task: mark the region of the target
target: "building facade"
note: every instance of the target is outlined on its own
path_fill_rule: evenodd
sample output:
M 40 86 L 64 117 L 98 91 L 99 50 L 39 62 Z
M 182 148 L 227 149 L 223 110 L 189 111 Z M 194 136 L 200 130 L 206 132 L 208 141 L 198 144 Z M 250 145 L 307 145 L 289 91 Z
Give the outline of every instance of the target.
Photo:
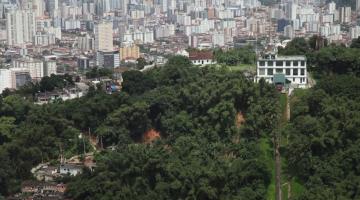
M 189 58 L 191 62 L 195 65 L 200 65 L 198 66 L 206 65 L 215 64 L 213 52 L 209 51 L 193 51 L 189 53 Z
M 12 87 L 11 84 L 12 83 L 11 78 L 11 71 L 8 69 L 0 69 L 0 95 L 6 88 L 10 88 Z
M 55 34 L 44 33 L 42 32 L 38 32 L 34 35 L 33 44 L 35 45 L 46 46 L 50 45 L 55 44 L 56 40 L 55 39 Z
M 52 74 L 56 75 L 57 73 L 57 64 L 55 60 L 47 60 L 49 61 L 45 61 L 44 68 L 44 76 L 51 76 Z
M 104 21 L 97 24 L 96 23 L 94 28 L 95 40 L 95 49 L 96 51 L 101 50 L 113 51 L 113 27 L 112 22 L 106 22 Z
M 257 74 L 255 80 L 258 82 L 262 77 L 266 82 L 270 83 L 274 83 L 274 76 L 277 74 L 281 74 L 285 75 L 286 81 L 290 83 L 292 87 L 299 88 L 303 88 L 307 87 L 308 79 L 306 56 L 279 56 L 275 54 L 266 54 L 260 58 L 257 62 Z
M 40 60 L 29 58 L 24 58 L 20 59 L 14 60 L 12 64 L 14 68 L 24 68 L 29 70 L 31 78 L 35 80 L 40 80 L 43 76 L 44 78 L 44 65 L 42 60 Z
M 130 45 L 128 45 L 120 48 L 119 50 L 120 54 L 120 58 L 121 60 L 132 59 L 138 59 L 140 56 L 140 51 L 138 46 L 134 44 Z
M 117 51 L 97 51 L 97 66 L 105 68 L 109 68 L 112 69 L 120 66 L 120 59 L 119 52 Z
M 7 40 L 7 44 L 11 46 L 19 46 L 23 45 L 27 43 L 32 43 L 33 41 L 33 37 L 35 33 L 36 24 L 35 23 L 35 18 L 34 13 L 30 10 L 15 10 L 8 13 L 7 14 L 6 20 Z

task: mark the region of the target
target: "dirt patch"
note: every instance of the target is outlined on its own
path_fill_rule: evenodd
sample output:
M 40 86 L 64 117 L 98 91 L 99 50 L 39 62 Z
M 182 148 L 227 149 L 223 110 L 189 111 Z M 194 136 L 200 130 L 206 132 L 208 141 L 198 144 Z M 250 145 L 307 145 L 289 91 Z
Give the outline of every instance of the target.
M 154 130 L 156 129 L 151 129 L 147 131 L 143 134 L 142 138 L 142 142 L 145 143 L 150 143 L 157 139 L 161 138 L 160 133 L 161 132 Z
M 245 123 L 245 118 L 242 112 L 241 111 L 237 113 L 236 116 L 236 120 L 235 124 L 236 122 L 236 127 L 239 128 Z

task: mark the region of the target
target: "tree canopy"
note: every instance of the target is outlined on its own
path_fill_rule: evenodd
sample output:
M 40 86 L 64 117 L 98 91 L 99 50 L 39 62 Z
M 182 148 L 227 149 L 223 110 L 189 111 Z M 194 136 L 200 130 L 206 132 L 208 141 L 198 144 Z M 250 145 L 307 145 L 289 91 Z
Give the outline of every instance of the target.
M 21 180 L 32 179 L 30 169 L 40 162 L 55 160 L 59 157 L 61 147 L 67 157 L 82 153 L 81 142 L 78 137 L 80 133 L 91 130 L 92 134 L 102 138 L 105 147 L 115 144 L 117 151 L 103 151 L 97 158 L 98 168 L 93 172 L 86 172 L 70 182 L 66 196 L 75 199 L 129 199 L 168 198 L 227 199 L 241 198 L 252 199 L 265 199 L 271 175 L 267 166 L 261 158 L 263 154 L 257 142 L 260 137 L 267 137 L 276 125 L 278 109 L 277 93 L 273 87 L 264 83 L 256 84 L 246 78 L 239 72 L 232 72 L 226 69 L 208 67 L 200 68 L 193 66 L 187 58 L 180 56 L 173 56 L 165 66 L 142 73 L 138 71 L 129 71 L 123 74 L 124 80 L 122 92 L 109 95 L 94 88 L 83 98 L 39 106 L 25 99 L 21 95 L 11 93 L 1 99 L 0 108 L 0 193 L 5 196 L 18 191 Z M 57 77 L 51 77 L 42 82 L 46 85 L 54 86 L 64 80 Z M 150 143 L 146 141 L 146 135 L 150 130 L 158 134 L 158 139 Z M 241 126 L 236 124 L 239 115 L 246 119 Z
M 256 56 L 255 52 L 251 46 L 246 46 L 248 47 L 230 49 L 225 51 L 221 49 L 217 49 L 215 52 L 215 58 L 217 62 L 221 64 L 225 64 L 229 66 L 233 66 L 241 64 L 254 64 L 256 60 Z

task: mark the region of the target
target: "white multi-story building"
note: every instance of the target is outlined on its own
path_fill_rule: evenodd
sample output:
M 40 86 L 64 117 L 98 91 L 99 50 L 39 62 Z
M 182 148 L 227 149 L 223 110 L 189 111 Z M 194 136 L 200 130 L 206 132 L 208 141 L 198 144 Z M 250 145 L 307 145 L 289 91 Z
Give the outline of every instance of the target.
M 33 9 L 36 17 L 42 17 L 44 14 L 45 8 L 45 4 L 43 0 L 32 0 L 33 5 Z
M 46 6 L 46 11 L 51 15 L 49 16 L 54 16 L 54 13 L 55 15 L 58 11 L 58 0 L 48 0 L 45 2 Z
M 36 21 L 36 30 L 37 32 L 41 31 L 45 31 L 46 28 L 52 27 L 52 19 L 50 18 L 37 18 Z
M 113 50 L 113 26 L 112 22 L 106 22 L 104 21 L 97 24 L 96 23 L 94 28 L 95 38 L 95 50 L 107 50 L 109 51 Z
M 0 69 L 0 94 L 7 88 L 11 88 L 11 71 L 8 69 Z
M 286 27 L 285 25 L 284 32 L 284 36 L 289 38 L 292 39 L 294 38 L 294 30 L 292 26 L 291 25 L 287 25 Z
M 66 30 L 70 30 L 79 29 L 81 28 L 81 24 L 80 20 L 74 19 L 68 19 L 64 21 L 63 24 L 63 29 Z
M 55 38 L 60 39 L 62 38 L 61 27 L 47 27 L 49 28 L 45 28 L 45 32 L 46 32 L 50 34 L 54 34 L 55 36 Z
M 275 54 L 266 54 L 258 60 L 257 63 L 257 75 L 255 79 L 258 82 L 262 78 L 269 83 L 274 83 L 274 77 L 276 74 L 280 74 L 284 75 L 286 80 L 291 83 L 292 88 L 293 87 L 306 88 L 308 80 L 306 56 L 279 56 Z
M 155 38 L 157 39 L 165 37 L 167 37 L 175 35 L 175 25 L 171 24 L 165 24 L 167 25 L 162 25 L 155 27 Z
M 341 28 L 340 24 L 334 24 L 330 26 L 330 29 L 331 35 L 340 35 L 341 33 Z
M 293 3 L 295 2 L 289 1 L 291 2 L 288 2 L 286 6 L 286 10 L 287 18 L 290 20 L 295 20 L 297 15 L 297 4 Z
M 13 46 L 20 46 L 27 43 L 31 43 L 33 41 L 33 37 L 35 33 L 35 18 L 34 13 L 30 10 L 13 10 L 6 14 L 8 15 L 7 16 L 6 26 L 7 32 L 7 41 L 8 45 Z
M 11 68 L 9 69 L 0 69 L 0 94 L 6 89 L 17 89 L 32 80 L 30 78 L 29 70 L 25 68 Z
M 214 34 L 213 32 L 212 38 L 212 42 L 213 46 L 217 46 L 222 47 L 225 45 L 225 37 L 223 32 L 215 32 Z
M 19 87 L 23 86 L 29 82 L 31 81 L 30 72 L 29 74 L 29 69 L 25 68 L 10 68 L 11 76 L 11 89 L 19 89 Z
M 93 50 L 94 48 L 94 38 L 90 37 L 87 33 L 86 35 L 77 37 L 77 46 L 80 50 L 85 51 Z
M 104 68 L 108 68 L 112 69 L 120 66 L 120 56 L 119 51 L 97 51 L 96 60 L 96 64 L 100 67 Z
M 14 60 L 12 64 L 13 68 L 23 68 L 28 69 L 30 74 L 31 78 L 35 80 L 40 80 L 43 76 L 44 78 L 44 66 L 43 61 L 35 59 L 29 58 L 20 58 L 22 59 L 18 59 Z
M 137 19 L 141 19 L 145 17 L 145 15 L 144 10 L 132 10 L 131 12 L 130 10 L 130 15 L 133 20 Z
M 36 45 L 46 46 L 50 45 L 55 44 L 55 34 L 52 34 L 39 32 L 34 35 L 34 37 L 33 44 Z
M 340 22 L 343 23 L 350 23 L 351 21 L 351 7 L 341 7 L 340 10 Z
M 336 3 L 334 2 L 330 2 L 328 5 L 328 10 L 329 14 L 335 14 L 336 8 Z
M 57 65 L 55 60 L 49 60 L 45 62 L 44 67 L 44 76 L 51 76 L 52 74 L 56 75 L 57 73 Z
M 360 26 L 354 26 L 356 27 L 351 27 L 350 30 L 350 35 L 351 39 L 357 39 L 360 35 Z

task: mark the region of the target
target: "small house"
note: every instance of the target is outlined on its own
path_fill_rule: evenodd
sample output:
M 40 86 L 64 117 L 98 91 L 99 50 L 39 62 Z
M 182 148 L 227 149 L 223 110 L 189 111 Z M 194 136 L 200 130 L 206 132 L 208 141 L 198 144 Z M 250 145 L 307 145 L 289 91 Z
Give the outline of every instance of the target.
M 189 53 L 189 58 L 191 62 L 195 65 L 202 65 L 215 64 L 213 52 L 211 51 L 193 51 Z
M 60 167 L 60 174 L 64 175 L 68 175 L 75 176 L 81 173 L 82 173 L 82 169 L 83 167 L 82 165 L 70 164 L 61 164 Z

